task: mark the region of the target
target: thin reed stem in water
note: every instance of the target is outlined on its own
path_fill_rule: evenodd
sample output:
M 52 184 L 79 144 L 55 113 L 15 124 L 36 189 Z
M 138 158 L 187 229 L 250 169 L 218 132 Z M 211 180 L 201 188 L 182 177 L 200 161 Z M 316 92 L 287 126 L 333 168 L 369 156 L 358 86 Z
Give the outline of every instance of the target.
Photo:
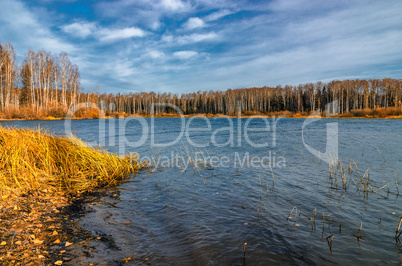
M 384 157 L 380 151 L 377 147 L 375 147 L 383 159 L 385 163 L 386 161 Z
M 295 219 L 295 223 L 297 219 L 297 208 L 298 207 L 294 206 L 289 214 L 287 218 L 287 221 L 293 217 L 289 216 L 292 214 L 294 210 L 296 210 Z
M 402 230 L 400 233 L 400 229 L 402 222 L 402 216 L 398 217 L 400 218 L 398 227 L 397 228 L 395 236 L 395 238 L 398 242 L 400 236 L 402 232 Z
M 326 238 L 328 245 L 330 249 L 331 254 L 332 252 L 332 245 L 334 236 L 332 234 Z
M 247 247 L 247 243 L 244 243 L 244 259 L 246 257 Z

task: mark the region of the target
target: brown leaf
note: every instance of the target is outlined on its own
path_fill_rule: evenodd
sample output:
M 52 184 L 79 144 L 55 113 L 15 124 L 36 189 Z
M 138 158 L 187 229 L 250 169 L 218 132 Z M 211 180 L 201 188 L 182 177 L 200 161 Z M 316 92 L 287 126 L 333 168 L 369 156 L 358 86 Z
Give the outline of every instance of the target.
M 72 245 L 74 244 L 67 241 L 65 245 L 67 247 L 71 245 Z
M 33 241 L 35 245 L 39 245 L 43 243 L 45 241 L 43 241 L 36 239 Z
M 60 240 L 58 239 L 52 243 L 56 244 L 60 243 Z
M 52 233 L 53 237 L 54 235 L 58 235 L 58 232 L 57 231 L 53 231 L 53 235 Z

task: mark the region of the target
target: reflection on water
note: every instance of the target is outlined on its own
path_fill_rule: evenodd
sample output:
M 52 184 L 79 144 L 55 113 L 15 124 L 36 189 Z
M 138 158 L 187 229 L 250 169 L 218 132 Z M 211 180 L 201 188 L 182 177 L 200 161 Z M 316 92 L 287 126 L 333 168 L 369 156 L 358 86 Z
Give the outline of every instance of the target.
M 120 249 L 109 249 L 101 255 L 105 261 L 111 261 L 125 257 L 147 258 L 150 263 L 175 264 L 244 264 L 244 243 L 247 243 L 246 263 L 255 264 L 280 263 L 347 263 L 354 262 L 375 264 L 384 263 L 400 263 L 402 246 L 395 242 L 395 232 L 402 210 L 401 200 L 396 194 L 395 176 L 402 185 L 402 120 L 322 120 L 311 124 L 304 129 L 304 140 L 310 146 L 324 154 L 326 146 L 326 123 L 338 123 L 339 137 L 339 157 L 343 168 L 336 162 L 331 172 L 329 164 L 312 155 L 303 145 L 302 136 L 303 119 L 282 119 L 277 122 L 275 132 L 271 121 L 266 131 L 248 131 L 248 141 L 242 131 L 238 131 L 239 123 L 237 119 L 210 119 L 211 130 L 194 130 L 172 145 L 165 147 L 152 147 L 151 132 L 140 147 L 125 145 L 125 152 L 138 152 L 141 158 L 149 158 L 161 162 L 161 158 L 180 158 L 176 164 L 168 164 L 142 171 L 129 182 L 122 184 L 119 199 L 106 198 L 101 201 L 106 204 L 88 206 L 95 210 L 83 219 L 82 224 L 96 234 L 105 233 L 111 235 Z M 102 121 L 101 127 L 98 120 L 72 121 L 72 132 L 85 141 L 99 143 L 112 152 L 121 153 L 120 143 L 138 143 L 144 130 L 138 121 L 130 121 L 121 129 L 117 120 Z M 181 120 L 176 118 L 162 118 L 154 120 L 154 143 L 166 143 L 175 141 L 180 134 Z M 64 134 L 64 121 L 41 121 L 40 125 L 57 134 Z M 270 157 L 272 169 L 263 164 L 244 164 L 245 156 L 256 158 Z M 6 124 L 21 127 L 36 127 L 40 122 L 30 121 L 14 121 Z M 191 122 L 191 127 L 209 129 L 205 119 L 196 119 Z M 266 126 L 262 120 L 254 119 L 247 126 L 262 128 Z M 369 194 L 365 193 L 363 186 L 367 180 L 371 189 Z M 213 135 L 216 129 L 228 128 L 232 125 L 235 130 L 222 130 Z M 363 238 L 356 238 L 361 222 Z M 208 160 L 226 157 L 225 163 Z M 259 148 L 252 144 L 269 143 L 266 147 Z M 274 159 L 284 161 L 281 165 L 273 163 Z M 243 130 L 246 122 L 243 118 L 240 122 Z M 193 147 L 193 142 L 207 147 Z

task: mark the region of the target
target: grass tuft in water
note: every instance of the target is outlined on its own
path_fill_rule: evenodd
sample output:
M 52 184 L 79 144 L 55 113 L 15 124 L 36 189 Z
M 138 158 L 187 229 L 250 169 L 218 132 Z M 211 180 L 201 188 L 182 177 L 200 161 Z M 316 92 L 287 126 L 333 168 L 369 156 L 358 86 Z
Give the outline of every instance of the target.
M 17 195 L 33 191 L 41 191 L 46 190 L 50 192 L 62 191 L 67 193 L 80 194 L 97 187 L 112 186 L 141 168 L 136 157 L 128 156 L 121 157 L 110 153 L 102 149 L 89 147 L 79 139 L 75 137 L 68 138 L 53 136 L 42 130 L 35 130 L 8 128 L 0 127 L 0 195 Z

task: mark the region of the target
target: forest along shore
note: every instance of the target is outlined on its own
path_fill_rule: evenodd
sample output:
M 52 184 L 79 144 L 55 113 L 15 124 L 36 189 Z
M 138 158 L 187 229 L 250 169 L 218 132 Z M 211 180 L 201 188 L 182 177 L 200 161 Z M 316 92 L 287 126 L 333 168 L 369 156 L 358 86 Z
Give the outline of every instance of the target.
M 141 169 L 136 157 L 120 157 L 100 149 L 89 148 L 82 141 L 74 138 L 70 139 L 52 136 L 40 130 L 10 129 L 0 127 L 0 265 L 36 265 L 46 263 L 60 265 L 73 259 L 77 245 L 85 246 L 85 241 L 92 237 L 77 225 L 78 217 L 83 214 L 82 204 L 88 202 L 108 192 L 99 188 L 114 186 Z

